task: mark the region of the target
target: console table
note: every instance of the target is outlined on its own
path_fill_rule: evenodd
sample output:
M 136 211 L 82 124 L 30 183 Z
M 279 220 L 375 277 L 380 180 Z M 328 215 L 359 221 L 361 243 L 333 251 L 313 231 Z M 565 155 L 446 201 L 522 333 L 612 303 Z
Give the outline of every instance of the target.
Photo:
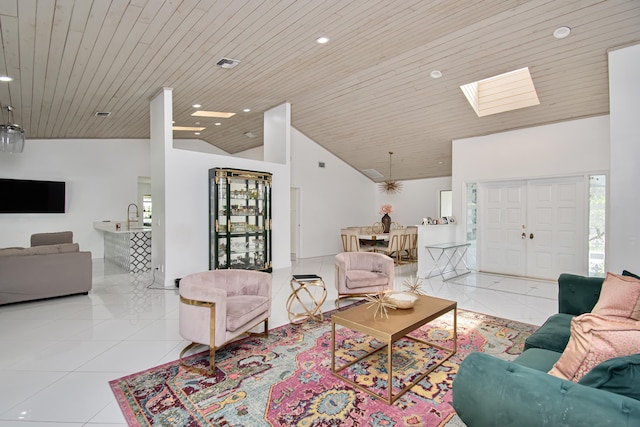
M 427 245 L 426 248 L 434 263 L 433 267 L 427 276 L 429 278 L 438 275 L 442 277 L 443 281 L 450 280 L 461 276 L 471 272 L 465 260 L 465 255 L 471 243 L 444 243 L 442 244 Z M 461 272 L 457 271 L 461 262 L 463 264 L 460 267 Z M 452 275 L 445 277 L 447 273 L 455 273 Z

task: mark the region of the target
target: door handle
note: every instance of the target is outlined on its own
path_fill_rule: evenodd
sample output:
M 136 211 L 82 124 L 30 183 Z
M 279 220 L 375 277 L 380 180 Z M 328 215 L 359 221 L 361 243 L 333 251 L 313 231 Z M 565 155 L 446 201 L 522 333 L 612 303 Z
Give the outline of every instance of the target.
M 526 233 L 523 232 L 521 235 L 521 237 L 522 239 L 526 239 Z
M 531 232 L 529 238 L 532 239 L 534 238 L 534 234 L 532 233 Z

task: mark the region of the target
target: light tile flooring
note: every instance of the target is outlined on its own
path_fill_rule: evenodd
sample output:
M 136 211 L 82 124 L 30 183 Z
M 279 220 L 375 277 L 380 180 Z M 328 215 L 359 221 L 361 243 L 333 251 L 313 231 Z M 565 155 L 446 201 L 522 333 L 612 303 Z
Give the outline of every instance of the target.
M 176 359 L 186 342 L 181 339 L 178 330 L 178 293 L 175 288 L 165 289 L 154 283 L 151 273 L 132 274 L 123 273 L 101 261 L 94 261 L 93 289 L 88 296 L 76 296 L 0 307 L 0 427 L 15 426 L 76 426 L 80 425 L 101 426 L 125 425 L 124 419 L 108 385 L 108 381 Z M 557 310 L 557 289 L 555 283 L 492 275 L 473 273 L 447 282 L 437 279 L 422 280 L 423 287 L 429 295 L 455 300 L 460 308 L 489 314 L 538 325 Z M 333 256 L 299 260 L 290 268 L 273 271 L 273 307 L 269 327 L 275 327 L 288 323 L 286 301 L 290 291 L 289 281 L 291 274 L 319 274 L 325 281 L 329 293 L 322 311 L 333 310 L 336 295 Z M 396 289 L 402 289 L 405 279 L 416 275 L 416 263 L 396 266 Z

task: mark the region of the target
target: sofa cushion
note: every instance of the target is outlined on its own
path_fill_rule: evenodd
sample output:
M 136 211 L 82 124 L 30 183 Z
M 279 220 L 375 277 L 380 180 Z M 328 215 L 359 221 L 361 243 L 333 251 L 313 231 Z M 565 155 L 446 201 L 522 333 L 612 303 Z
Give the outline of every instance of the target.
M 63 231 L 65 232 L 39 233 L 31 235 L 31 246 L 52 245 L 56 244 L 71 243 L 73 242 L 73 231 Z
M 572 274 L 563 273 L 559 276 L 558 281 L 559 288 L 558 297 L 558 312 L 574 315 L 580 315 L 592 311 L 599 298 L 601 288 L 604 278 L 600 277 L 588 277 Z
M 570 332 L 571 320 L 576 316 L 569 314 L 560 313 L 550 316 L 545 322 L 537 331 L 525 340 L 524 351 L 533 348 L 539 348 L 554 351 L 559 353 L 563 352 L 569 341 L 571 333 Z
M 633 355 L 613 358 L 599 364 L 580 379 L 579 383 L 591 387 L 608 391 L 635 399 L 640 401 L 640 353 Z
M 79 252 L 79 245 L 76 243 L 69 243 L 67 244 L 46 245 L 27 248 L 26 247 L 23 251 L 25 255 L 41 255 L 62 253 Z
M 625 276 L 634 277 L 632 278 L 640 279 L 640 276 L 637 275 L 633 273 L 626 270 L 623 270 L 622 275 Z
M 640 280 L 629 276 L 624 276 L 611 273 L 607 273 L 606 279 L 603 283 L 599 299 L 592 311 L 593 314 L 597 314 L 601 316 L 613 316 L 625 318 L 630 318 L 634 320 L 640 320 Z
M 234 332 L 251 320 L 256 318 L 260 314 L 268 311 L 270 307 L 270 300 L 268 297 L 256 295 L 242 295 L 240 296 L 229 296 L 227 299 L 227 331 Z
M 577 382 L 589 371 L 602 362 L 615 357 L 631 355 L 637 353 L 640 346 L 640 322 L 619 317 L 602 317 L 595 314 L 588 313 L 574 318 L 571 323 L 571 337 L 565 351 L 549 373 L 560 378 Z
M 375 286 L 387 286 L 389 279 L 387 275 L 379 272 L 362 270 L 350 270 L 346 272 L 346 286 L 350 289 L 354 289 Z
M 26 255 L 28 254 L 24 253 L 24 248 L 20 247 L 10 247 L 6 248 L 0 248 L 0 256 L 9 256 L 22 255 Z
M 559 359 L 562 353 L 540 348 L 532 348 L 525 351 L 512 361 L 514 363 L 544 372 L 548 372 Z

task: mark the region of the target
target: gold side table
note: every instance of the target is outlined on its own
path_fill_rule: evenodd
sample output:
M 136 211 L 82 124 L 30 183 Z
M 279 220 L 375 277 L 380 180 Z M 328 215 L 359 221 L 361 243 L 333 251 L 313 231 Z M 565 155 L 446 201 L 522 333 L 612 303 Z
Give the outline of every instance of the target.
M 311 319 L 316 320 L 323 321 L 324 319 L 321 309 L 321 307 L 325 300 L 327 295 L 326 287 L 321 277 L 316 275 L 293 275 L 290 284 L 292 292 L 288 298 L 286 305 L 289 319 L 292 324 L 299 324 Z M 292 306 L 296 300 L 305 312 L 300 313 L 294 312 Z M 312 292 L 313 288 L 321 288 L 320 291 Z M 318 292 L 321 295 L 317 297 Z

